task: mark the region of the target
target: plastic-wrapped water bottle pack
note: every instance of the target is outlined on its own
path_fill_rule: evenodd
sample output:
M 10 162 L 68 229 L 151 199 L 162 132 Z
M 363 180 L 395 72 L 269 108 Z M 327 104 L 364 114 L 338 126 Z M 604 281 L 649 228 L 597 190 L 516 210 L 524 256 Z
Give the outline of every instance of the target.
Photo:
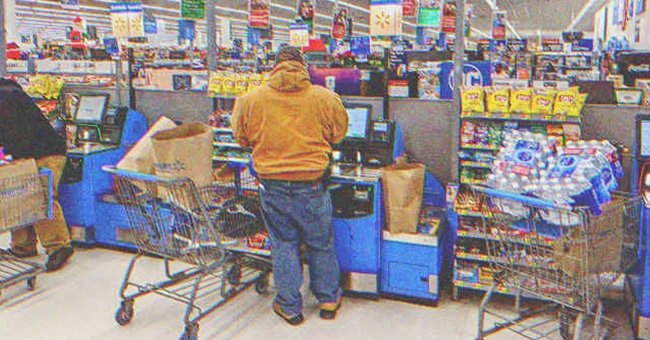
M 558 146 L 555 138 L 529 132 L 512 131 L 505 136 L 503 145 L 492 167 L 492 173 L 488 177 L 487 185 L 496 189 L 537 197 L 568 208 L 579 206 L 588 208 L 595 215 L 602 213 L 602 206 L 611 201 L 611 191 L 618 189 L 618 181 L 624 174 L 614 146 L 607 141 L 586 141 L 568 142 L 565 147 Z M 541 215 L 547 222 L 562 225 L 573 225 L 579 221 L 576 215 L 561 214 L 550 211 Z M 529 211 L 523 206 L 513 202 L 501 208 L 516 216 L 527 217 Z

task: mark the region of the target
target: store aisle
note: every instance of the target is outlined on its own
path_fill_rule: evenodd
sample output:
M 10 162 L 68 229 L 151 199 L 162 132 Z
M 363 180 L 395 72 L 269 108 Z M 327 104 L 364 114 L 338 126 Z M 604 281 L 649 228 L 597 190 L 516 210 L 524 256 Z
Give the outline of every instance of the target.
M 6 290 L 0 310 L 0 338 L 25 340 L 38 339 L 58 340 L 67 339 L 153 339 L 158 340 L 177 339 L 182 331 L 182 307 L 168 300 L 153 296 L 137 301 L 135 307 L 135 318 L 129 326 L 121 327 L 114 322 L 113 316 L 119 300 L 117 295 L 119 284 L 130 255 L 114 251 L 99 249 L 86 250 L 78 249 L 71 263 L 59 273 L 39 275 L 36 291 L 17 296 L 25 291 L 23 285 Z M 465 299 L 459 303 L 442 302 L 440 308 L 431 308 L 388 300 L 374 301 L 346 298 L 338 319 L 332 323 L 318 319 L 316 300 L 311 296 L 306 297 L 306 323 L 299 328 L 288 326 L 270 311 L 271 295 L 259 296 L 251 289 L 201 322 L 200 339 L 346 339 L 473 339 L 476 322 L 476 298 Z M 139 273 L 145 276 L 157 275 L 161 267 L 158 259 L 145 259 Z

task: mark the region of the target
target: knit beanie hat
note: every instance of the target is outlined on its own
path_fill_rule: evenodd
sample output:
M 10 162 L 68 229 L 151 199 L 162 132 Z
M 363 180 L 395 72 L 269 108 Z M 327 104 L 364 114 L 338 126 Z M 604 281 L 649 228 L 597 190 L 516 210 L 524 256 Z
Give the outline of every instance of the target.
M 276 65 L 282 62 L 287 61 L 296 61 L 304 64 L 305 62 L 300 48 L 286 44 L 282 44 L 278 49 L 276 56 Z

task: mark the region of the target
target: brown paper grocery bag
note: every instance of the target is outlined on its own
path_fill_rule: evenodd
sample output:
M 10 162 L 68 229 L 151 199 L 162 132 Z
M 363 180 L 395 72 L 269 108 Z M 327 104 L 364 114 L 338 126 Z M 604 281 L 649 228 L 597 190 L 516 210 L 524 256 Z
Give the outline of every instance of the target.
M 386 214 L 386 229 L 391 232 L 400 233 L 416 233 L 418 224 L 423 197 L 423 190 L 425 170 L 425 166 L 421 164 L 405 164 L 401 165 L 395 165 L 384 168 L 381 176 L 382 188 L 384 195 L 384 202 Z
M 211 185 L 212 179 L 213 132 L 208 125 L 200 123 L 188 123 L 175 128 L 159 132 L 152 136 L 152 142 L 154 153 L 154 162 L 155 174 L 161 177 L 170 178 L 188 178 L 192 180 L 197 187 L 201 187 Z
M 38 176 L 38 168 L 34 159 L 21 159 L 6 165 L 0 166 L 0 232 L 24 226 L 47 218 L 47 197 L 42 183 Z
M 152 174 L 154 173 L 154 166 L 153 147 L 151 137 L 158 132 L 174 128 L 178 126 L 172 120 L 166 117 L 160 117 L 148 131 L 128 152 L 117 165 L 117 169 L 127 170 L 141 173 Z

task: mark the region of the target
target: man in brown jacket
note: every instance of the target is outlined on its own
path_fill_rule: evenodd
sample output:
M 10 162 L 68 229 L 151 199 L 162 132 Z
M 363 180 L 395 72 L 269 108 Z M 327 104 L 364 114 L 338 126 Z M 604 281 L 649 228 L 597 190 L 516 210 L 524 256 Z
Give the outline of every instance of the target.
M 333 245 L 332 214 L 331 200 L 324 183 L 333 144 L 340 142 L 346 136 L 348 121 L 347 114 L 338 95 L 322 87 L 312 85 L 300 50 L 287 45 L 280 47 L 268 85 L 254 90 L 237 100 L 233 115 L 233 126 L 235 137 L 243 147 L 252 147 L 253 163 L 260 179 L 260 198 L 272 245 L 274 280 L 278 292 L 272 309 L 290 324 L 295 325 L 303 323 L 301 288 L 302 282 L 302 267 L 299 248 L 302 242 L 306 245 L 310 276 L 310 288 L 321 304 L 320 316 L 325 319 L 334 319 L 341 303 L 339 283 L 339 269 Z

